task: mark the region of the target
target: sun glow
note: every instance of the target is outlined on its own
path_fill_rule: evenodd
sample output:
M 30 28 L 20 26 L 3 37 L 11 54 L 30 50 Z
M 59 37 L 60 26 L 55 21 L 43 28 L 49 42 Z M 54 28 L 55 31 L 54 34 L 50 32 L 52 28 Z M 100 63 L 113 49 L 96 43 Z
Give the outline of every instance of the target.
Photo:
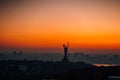
M 108 3 L 100 2 L 92 2 L 91 0 L 91 3 L 83 2 L 79 3 L 65 3 L 61 2 L 57 3 L 47 3 L 47 2 L 43 4 L 35 2 L 35 3 L 26 4 L 22 4 L 16 5 L 17 3 L 16 4 L 7 6 L 7 5 L 2 6 L 2 13 L 4 13 L 0 15 L 2 20 L 0 22 L 0 47 L 2 48 L 11 47 L 15 48 L 18 47 L 22 48 L 23 47 L 38 48 L 43 47 L 52 48 L 50 47 L 55 48 L 61 44 L 62 44 L 67 41 L 69 41 L 71 46 L 77 48 L 91 48 L 95 49 L 99 48 L 108 49 L 114 48 L 112 49 L 120 49 L 120 27 L 119 8 L 120 6 L 115 2 L 106 2 Z

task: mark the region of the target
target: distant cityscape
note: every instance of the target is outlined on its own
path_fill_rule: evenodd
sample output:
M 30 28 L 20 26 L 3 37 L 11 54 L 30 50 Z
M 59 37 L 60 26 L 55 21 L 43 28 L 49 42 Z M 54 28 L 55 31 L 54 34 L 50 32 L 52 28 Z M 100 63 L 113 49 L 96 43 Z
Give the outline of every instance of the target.
M 13 51 L 12 54 L 2 53 L 0 53 L 0 75 L 3 80 L 77 80 L 75 79 L 82 80 L 108 80 L 112 78 L 116 79 L 120 79 L 119 77 L 120 71 L 120 64 L 119 66 L 120 55 L 115 55 L 117 54 L 111 55 L 105 54 L 93 55 L 82 53 L 83 52 L 77 53 L 68 53 L 69 43 L 66 44 L 63 44 L 63 54 L 48 54 L 28 54 L 24 53 L 21 51 Z M 110 64 L 112 65 L 107 65 Z M 100 65 L 101 64 L 103 65 Z
M 12 52 L 11 50 L 11 53 L 0 53 L 0 60 L 25 60 L 23 59 L 32 60 L 36 60 L 51 61 L 61 61 L 63 59 L 63 55 L 65 54 L 61 53 L 27 53 L 20 51 L 14 51 Z M 69 61 L 76 62 L 83 61 L 87 63 L 93 63 L 93 64 L 97 63 L 101 63 L 116 64 L 120 64 L 120 54 L 89 54 L 81 52 L 78 52 L 74 53 L 68 53 L 68 57 Z
M 75 79 L 80 80 L 117 80 L 115 79 L 119 80 L 120 72 L 120 66 L 118 65 L 110 65 L 110 66 L 105 64 L 105 65 L 103 64 L 100 66 L 96 64 L 92 64 L 86 63 L 88 61 L 85 59 L 91 60 L 89 59 L 93 60 L 97 58 L 98 58 L 102 61 L 106 60 L 103 58 L 109 57 L 106 55 L 90 55 L 82 53 L 78 53 L 70 54 L 67 56 L 60 54 L 24 54 L 20 51 L 19 53 L 14 52 L 11 54 L 6 55 L 1 54 L 0 57 L 1 57 L 0 64 L 0 73 L 1 79 L 6 80 L 77 80 Z M 112 62 L 114 59 L 119 61 L 119 56 L 117 55 L 112 55 L 108 58 L 108 62 Z M 78 59 L 78 61 L 72 61 L 71 57 L 73 57 L 76 59 Z M 45 60 L 46 58 L 46 61 L 42 61 Z M 60 57 L 59 59 L 57 58 Z M 56 62 L 55 60 L 56 58 Z

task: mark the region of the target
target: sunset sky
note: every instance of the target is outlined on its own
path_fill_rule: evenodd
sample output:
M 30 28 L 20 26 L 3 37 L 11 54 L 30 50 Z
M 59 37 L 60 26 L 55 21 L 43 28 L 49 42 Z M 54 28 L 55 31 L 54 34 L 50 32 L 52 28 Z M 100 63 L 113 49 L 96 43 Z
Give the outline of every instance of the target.
M 70 48 L 74 49 L 73 51 L 76 49 L 91 49 L 95 50 L 100 49 L 108 50 L 111 49 L 115 49 L 120 50 L 120 1 L 118 0 L 25 0 L 15 1 L 17 0 L 12 1 L 12 0 L 8 2 L 3 0 L 3 3 L 1 0 L 0 5 L 0 49 L 1 51 L 5 50 L 22 49 L 37 49 L 46 51 L 52 50 L 53 52 L 57 50 L 58 51 L 62 50 L 62 44 L 67 42 L 68 40 L 70 44 Z

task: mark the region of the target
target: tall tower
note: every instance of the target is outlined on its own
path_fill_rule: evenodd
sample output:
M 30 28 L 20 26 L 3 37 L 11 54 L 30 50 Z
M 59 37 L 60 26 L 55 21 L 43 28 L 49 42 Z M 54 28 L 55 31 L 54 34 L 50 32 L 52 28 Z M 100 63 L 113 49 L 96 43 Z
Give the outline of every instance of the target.
M 69 62 L 69 60 L 67 56 L 68 51 L 69 43 L 67 43 L 67 47 L 64 43 L 63 45 L 64 51 L 64 56 L 62 60 L 62 62 Z

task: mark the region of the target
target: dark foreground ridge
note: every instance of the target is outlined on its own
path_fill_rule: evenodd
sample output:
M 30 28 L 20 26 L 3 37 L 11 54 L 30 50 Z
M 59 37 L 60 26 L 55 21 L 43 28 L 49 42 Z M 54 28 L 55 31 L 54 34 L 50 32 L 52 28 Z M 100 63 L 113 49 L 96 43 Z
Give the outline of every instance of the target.
M 8 60 L 6 61 L 0 61 L 0 76 L 1 80 L 108 80 L 108 77 L 111 76 L 120 76 L 120 66 L 108 67 L 97 67 L 90 64 L 87 64 L 83 62 L 79 62 L 75 63 L 71 62 L 59 62 L 61 61 L 56 62 L 48 61 L 49 62 L 39 61 L 35 61 L 19 60 Z

